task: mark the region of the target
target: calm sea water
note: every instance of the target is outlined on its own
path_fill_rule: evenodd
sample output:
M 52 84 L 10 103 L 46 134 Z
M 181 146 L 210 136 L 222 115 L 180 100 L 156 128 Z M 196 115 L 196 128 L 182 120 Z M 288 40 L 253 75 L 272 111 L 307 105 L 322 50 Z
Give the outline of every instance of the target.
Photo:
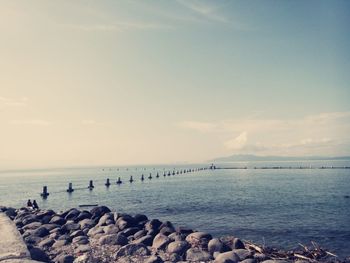
M 307 245 L 312 240 L 342 257 L 350 256 L 350 198 L 346 198 L 350 193 L 350 169 L 319 169 L 263 170 L 259 169 L 233 170 L 209 170 L 164 177 L 162 172 L 195 167 L 203 167 L 207 165 L 188 165 L 184 166 L 127 167 L 95 168 L 78 168 L 14 171 L 0 171 L 0 205 L 19 207 L 25 205 L 27 199 L 36 199 L 40 207 L 53 209 L 58 211 L 84 204 L 96 204 L 105 205 L 117 211 L 133 214 L 144 213 L 150 217 L 170 221 L 177 225 L 210 232 L 215 236 L 230 234 L 262 244 L 286 248 L 296 248 L 299 242 Z M 310 166 L 314 167 L 329 166 L 350 166 L 350 161 L 314 162 L 266 163 L 246 163 L 222 164 L 217 166 L 257 167 L 268 166 Z M 47 185 L 50 195 L 45 201 L 39 195 L 43 185 Z M 70 181 L 76 190 L 71 194 L 67 194 L 66 189 Z M 90 192 L 87 187 L 90 179 L 94 181 L 95 188 Z M 112 184 L 108 189 L 104 185 L 106 178 L 110 178 Z M 115 182 L 120 176 L 124 183 L 118 186 Z M 131 174 L 135 180 L 131 185 L 128 181 Z M 143 172 L 146 181 L 141 182 L 140 177 Z M 147 179 L 150 172 L 154 176 L 152 180 Z M 154 178 L 158 171 L 161 178 Z

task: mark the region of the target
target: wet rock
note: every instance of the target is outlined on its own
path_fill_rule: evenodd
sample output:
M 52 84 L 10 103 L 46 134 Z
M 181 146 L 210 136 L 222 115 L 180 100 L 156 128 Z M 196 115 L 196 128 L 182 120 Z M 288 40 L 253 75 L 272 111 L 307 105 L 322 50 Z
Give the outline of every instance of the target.
M 105 206 L 99 206 L 94 208 L 93 208 L 90 212 L 92 216 L 91 219 L 97 219 L 101 218 L 104 214 L 111 212 L 109 208 Z
M 193 230 L 188 228 L 181 227 L 177 227 L 176 230 L 177 233 L 183 234 L 187 236 L 189 234 L 193 233 Z
M 213 254 L 215 252 L 223 252 L 223 243 L 219 240 L 221 239 L 215 238 L 213 239 L 211 239 L 208 244 L 208 249 L 209 253 Z
M 145 236 L 133 241 L 133 244 L 143 244 L 147 246 L 151 246 L 153 241 L 153 236 L 149 235 L 147 235 Z
M 25 236 L 24 240 L 26 244 L 30 244 L 34 245 L 37 244 L 43 240 L 42 238 L 36 236 L 30 235 L 26 237 Z
M 37 228 L 37 229 L 33 231 L 32 235 L 39 237 L 44 237 L 50 234 L 49 230 L 48 230 L 44 227 L 41 227 Z
M 35 222 L 39 222 L 39 221 L 36 217 L 35 215 L 30 214 L 26 216 L 22 219 L 22 223 L 24 226 L 31 223 Z
M 162 227 L 159 232 L 167 236 L 175 232 L 176 232 L 175 229 L 175 228 L 167 226 L 163 227 Z
M 117 257 L 132 256 L 146 256 L 150 254 L 150 252 L 145 245 L 141 244 L 129 244 L 122 247 L 117 251 L 116 255 Z
M 243 260 L 239 263 L 257 263 L 257 260 L 256 259 L 249 258 L 247 259 Z M 305 262 L 299 262 L 302 263 L 309 263 L 309 261 Z
M 235 253 L 236 253 L 240 260 L 241 261 L 246 259 L 252 257 L 253 253 L 252 252 L 245 249 L 233 249 L 235 250 L 231 250 Z
M 17 214 L 16 209 L 10 207 L 9 206 L 5 212 L 6 215 L 12 219 L 13 219 L 15 218 Z
M 112 234 L 108 235 L 101 236 L 98 242 L 101 245 L 106 245 L 104 244 L 113 245 L 119 245 L 123 246 L 127 244 L 128 242 L 128 240 L 124 235 L 120 234 Z
M 69 255 L 61 254 L 63 255 L 58 255 L 54 260 L 54 262 L 61 263 L 73 263 L 74 261 L 74 257 L 70 255 Z
M 55 212 L 52 210 L 42 210 L 40 211 L 36 214 L 36 215 L 39 220 L 41 220 L 45 217 L 50 217 L 50 218 L 55 215 Z
M 33 247 L 29 249 L 30 255 L 33 260 L 36 260 L 42 262 L 50 262 L 50 259 L 48 255 L 41 249 L 36 247 Z
M 45 227 L 48 231 L 57 232 L 55 231 L 51 231 L 54 229 L 60 229 L 61 226 L 57 224 L 43 224 L 42 227 Z
M 224 245 L 224 249 L 228 250 L 239 249 L 245 249 L 244 243 L 239 239 L 232 236 L 224 236 L 226 237 L 221 237 L 220 239 Z
M 176 241 L 169 243 L 167 247 L 167 252 L 170 253 L 175 253 L 179 255 L 183 255 L 190 246 L 187 241 Z
M 218 254 L 215 259 L 214 263 L 235 263 L 239 262 L 239 257 L 234 252 L 230 251 L 228 252 L 226 252 Z
M 165 235 L 160 233 L 158 234 L 154 237 L 154 238 L 153 242 L 152 247 L 156 249 L 162 249 L 166 247 L 166 245 L 170 243 L 172 241 Z
M 65 219 L 61 217 L 56 215 L 55 217 L 54 215 L 50 221 L 50 224 L 54 224 L 63 225 L 67 222 L 66 221 Z
M 212 258 L 211 254 L 206 251 L 204 251 L 198 248 L 191 248 L 186 251 L 186 260 L 189 261 L 199 262 L 202 261 L 208 261 L 212 259 Z

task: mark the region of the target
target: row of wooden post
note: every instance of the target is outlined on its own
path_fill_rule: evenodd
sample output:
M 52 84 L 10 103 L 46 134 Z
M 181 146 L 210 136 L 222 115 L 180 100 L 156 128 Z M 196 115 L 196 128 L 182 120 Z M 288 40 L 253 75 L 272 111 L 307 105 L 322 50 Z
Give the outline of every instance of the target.
M 170 170 L 168 173 L 164 172 L 163 175 L 164 177 L 177 174 L 188 173 L 196 171 L 206 170 L 208 168 L 198 168 L 194 169 L 190 169 L 177 171 L 175 172 L 174 170 L 171 174 Z M 47 186 L 43 186 L 43 190 L 41 194 L 40 194 L 43 198 L 47 198 L 49 195 L 49 194 Z M 68 186 L 67 192 L 70 193 L 74 192 L 73 186 L 71 182 L 70 182 Z M 89 183 L 88 189 L 91 190 L 94 188 L 93 181 L 94 180 L 90 180 Z M 110 180 L 108 177 L 105 184 L 106 187 L 109 187 L 111 185 Z M 118 185 L 122 184 L 122 181 L 120 177 L 118 177 L 118 179 L 116 182 L 117 186 Z M 130 176 L 129 182 L 131 183 L 134 182 L 133 176 Z M 144 181 L 145 179 L 144 175 L 142 173 L 141 177 L 141 181 Z M 152 179 L 153 178 L 151 172 L 148 177 L 148 179 Z M 158 172 L 157 171 L 157 175 L 154 177 L 159 178 L 160 176 Z

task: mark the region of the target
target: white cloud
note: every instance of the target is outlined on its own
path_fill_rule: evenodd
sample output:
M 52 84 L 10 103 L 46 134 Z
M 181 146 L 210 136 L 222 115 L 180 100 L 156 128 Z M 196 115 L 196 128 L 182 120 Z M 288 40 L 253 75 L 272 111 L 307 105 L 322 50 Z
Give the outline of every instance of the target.
M 243 132 L 238 136 L 225 142 L 225 146 L 229 149 L 235 150 L 239 150 L 243 148 L 246 144 L 248 139 L 247 136 L 247 132 Z
M 301 118 L 291 119 L 264 119 L 260 117 L 241 118 L 232 120 L 222 120 L 210 122 L 206 122 L 188 121 L 180 123 L 180 127 L 197 131 L 206 134 L 210 139 L 222 144 L 223 148 L 236 153 L 252 153 L 293 155 L 300 154 L 313 154 L 317 155 L 322 154 L 350 154 L 350 123 L 350 112 L 330 112 L 313 115 L 309 115 Z

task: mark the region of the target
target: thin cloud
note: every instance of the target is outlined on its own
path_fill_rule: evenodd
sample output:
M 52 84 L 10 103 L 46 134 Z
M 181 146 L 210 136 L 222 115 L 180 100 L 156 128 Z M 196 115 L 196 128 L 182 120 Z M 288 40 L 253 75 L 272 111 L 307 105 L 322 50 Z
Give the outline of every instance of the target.
M 0 97 L 0 106 L 5 107 L 22 107 L 27 105 L 28 98 L 24 97 L 20 98 L 16 98 Z
M 48 126 L 52 124 L 53 123 L 45 120 L 37 119 L 31 119 L 29 120 L 12 120 L 10 123 L 13 125 L 27 125 L 44 126 Z

